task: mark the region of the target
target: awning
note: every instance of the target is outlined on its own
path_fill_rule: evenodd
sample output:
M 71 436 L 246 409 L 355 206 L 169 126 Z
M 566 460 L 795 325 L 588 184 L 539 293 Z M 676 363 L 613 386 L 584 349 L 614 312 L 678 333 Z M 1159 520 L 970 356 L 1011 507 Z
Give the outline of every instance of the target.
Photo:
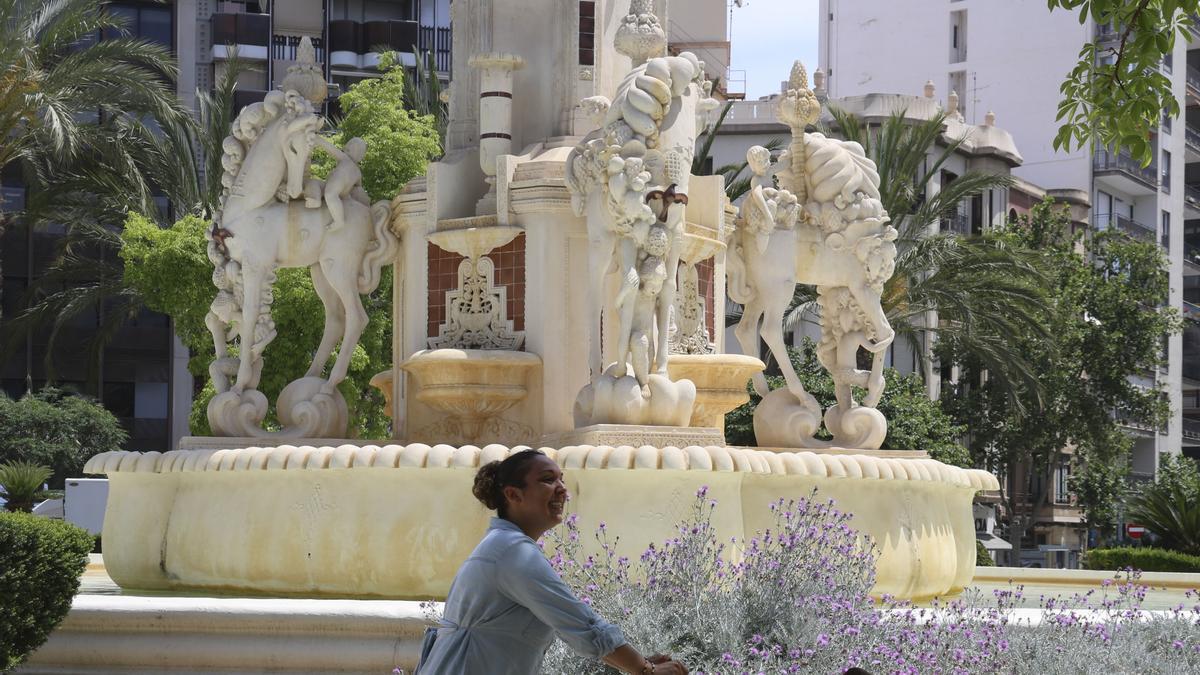
M 982 542 L 984 548 L 990 551 L 1001 550 L 1010 550 L 1014 547 L 1009 542 L 991 533 L 981 533 L 977 532 L 976 537 L 978 541 Z

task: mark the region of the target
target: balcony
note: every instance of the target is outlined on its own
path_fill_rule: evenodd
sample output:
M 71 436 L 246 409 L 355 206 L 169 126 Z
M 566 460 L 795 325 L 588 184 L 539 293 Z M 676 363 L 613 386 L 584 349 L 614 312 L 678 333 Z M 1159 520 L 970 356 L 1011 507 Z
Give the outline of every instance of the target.
M 1200 306 L 1192 303 L 1185 300 L 1186 301 L 1182 301 L 1182 314 L 1185 319 L 1196 323 L 1200 323 Z
M 1182 436 L 1187 439 L 1192 440 L 1200 440 L 1200 420 L 1196 420 L 1187 418 L 1183 418 L 1181 428 Z
M 272 36 L 271 45 L 271 58 L 278 61 L 292 61 L 296 60 L 298 48 L 304 36 L 300 35 L 277 34 Z M 324 63 L 324 40 L 316 36 L 308 36 L 315 51 L 315 56 L 317 64 Z
M 1188 64 L 1186 71 L 1186 77 L 1188 105 L 1194 105 L 1200 102 L 1200 70 Z
M 1200 130 L 1190 125 L 1186 125 L 1185 130 L 1185 136 L 1186 162 L 1200 161 Z
M 1119 230 L 1135 239 L 1155 243 L 1157 234 L 1155 228 L 1128 217 L 1114 214 L 1096 214 L 1094 225 L 1099 230 L 1108 230 L 1112 229 Z
M 1200 187 L 1191 185 L 1185 185 L 1185 205 L 1189 211 L 1189 217 L 1200 217 Z
M 217 60 L 224 60 L 231 57 L 231 52 L 235 50 L 239 59 L 258 61 L 265 61 L 268 57 L 268 47 L 270 39 L 270 15 L 250 13 L 216 13 L 211 16 L 212 44 L 212 59 Z
M 448 73 L 450 69 L 451 43 L 451 29 L 444 27 L 422 26 L 417 21 L 397 20 L 380 20 L 361 22 L 346 20 L 335 20 L 329 24 L 330 65 L 335 68 L 366 70 L 376 69 L 382 52 L 391 51 L 397 52 L 401 64 L 410 67 L 415 65 L 415 52 L 432 54 L 436 68 L 439 72 Z
M 1124 152 L 1114 153 L 1106 148 L 1097 150 L 1093 158 L 1093 169 L 1096 180 L 1114 189 L 1132 196 L 1148 196 L 1156 194 L 1158 189 L 1158 167 L 1154 164 L 1143 167 L 1140 162 Z

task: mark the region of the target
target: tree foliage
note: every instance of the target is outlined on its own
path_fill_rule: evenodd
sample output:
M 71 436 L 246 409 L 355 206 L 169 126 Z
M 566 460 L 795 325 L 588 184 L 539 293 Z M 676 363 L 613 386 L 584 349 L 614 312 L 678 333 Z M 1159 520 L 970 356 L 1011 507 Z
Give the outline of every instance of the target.
M 886 388 L 878 408 L 888 420 L 888 432 L 883 445 L 884 449 L 926 451 L 932 458 L 957 466 L 970 467 L 970 456 L 957 439 L 964 431 L 926 395 L 925 388 L 918 375 L 904 375 L 891 368 L 885 368 Z M 817 361 L 814 342 L 806 339 L 801 349 L 788 348 L 792 363 L 805 388 L 817 398 L 823 409 L 836 403 L 832 378 Z M 761 399 L 751 388 L 751 401 L 725 415 L 725 430 L 727 442 L 733 445 L 757 446 L 753 428 L 753 413 Z M 785 386 L 782 377 L 768 377 L 772 389 Z M 865 392 L 856 389 L 856 398 L 861 399 Z
M 373 200 L 393 198 L 412 177 L 424 174 L 427 163 L 442 154 L 436 116 L 419 114 L 405 107 L 406 89 L 404 68 L 392 56 L 381 60 L 381 77 L 361 79 L 338 98 L 344 114 L 330 140 L 340 147 L 356 136 L 367 142 L 367 152 L 360 164 L 364 188 Z M 319 150 L 314 152 L 314 174 L 325 177 L 334 165 L 333 157 Z
M 1171 53 L 1179 36 L 1187 41 L 1200 7 L 1199 0 L 1047 0 L 1049 8 L 1075 11 L 1082 25 L 1090 18 L 1098 25 L 1107 25 L 1113 30 L 1084 45 L 1079 54 L 1078 61 L 1061 86 L 1062 97 L 1056 117 L 1061 124 L 1053 143 L 1055 149 L 1085 147 L 1094 140 L 1117 151 L 1123 147 L 1146 166 L 1154 159 L 1149 137 L 1163 116 L 1176 117 L 1181 112 L 1169 79 L 1160 68 L 1163 57 Z
M 1189 458 L 1168 455 L 1163 457 L 1155 483 L 1145 486 L 1131 498 L 1129 506 L 1129 521 L 1145 526 L 1165 548 L 1193 555 L 1200 555 L 1200 474 L 1195 461 Z
M 27 655 L 44 643 L 52 630 L 66 617 L 79 586 L 94 540 L 87 531 L 64 521 L 19 513 L 0 513 L 0 608 L 0 672 L 8 672 L 23 662 Z
M 1032 366 L 1037 382 L 1000 388 L 986 366 L 951 336 L 945 336 L 939 348 L 942 360 L 962 364 L 959 381 L 943 390 L 943 405 L 968 432 L 972 455 L 993 472 L 1027 470 L 1017 488 L 1034 494 L 1034 504 L 1043 504 L 1050 482 L 1049 475 L 1064 449 L 1073 448 L 1073 487 L 1090 527 L 1112 531 L 1132 440 L 1121 428 L 1122 422 L 1156 428 L 1165 423 L 1168 407 L 1160 390 L 1137 385 L 1134 378 L 1152 372 L 1163 362 L 1163 337 L 1181 328 L 1177 311 L 1163 306 L 1168 297 L 1167 263 L 1158 246 L 1115 232 L 1092 233 L 1086 237 L 1073 235 L 1067 215 L 1047 202 L 1035 207 L 1033 213 L 992 236 L 1041 255 L 1041 266 L 1051 274 L 1047 288 L 1051 300 L 1039 316 L 1041 325 L 1054 328 L 1051 332 L 1015 331 L 1008 337 L 1011 348 L 1022 353 Z M 1010 494 L 1010 509 L 1019 508 Z
M 0 462 L 30 462 L 51 468 L 53 472 L 50 479 L 51 487 L 61 489 L 66 478 L 79 475 L 85 462 L 96 453 L 119 450 L 128 437 L 117 419 L 98 403 L 90 399 L 51 388 L 46 388 L 14 400 L 0 393 Z

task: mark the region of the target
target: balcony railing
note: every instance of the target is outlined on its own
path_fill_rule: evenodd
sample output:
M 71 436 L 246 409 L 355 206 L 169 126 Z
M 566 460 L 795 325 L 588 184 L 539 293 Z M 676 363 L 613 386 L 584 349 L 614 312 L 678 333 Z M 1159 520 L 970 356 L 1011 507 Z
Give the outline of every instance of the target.
M 965 236 L 972 234 L 970 219 L 966 213 L 957 212 L 942 218 L 940 230 L 944 233 L 953 233 Z
M 432 53 L 438 72 L 451 72 L 452 62 L 452 30 L 446 27 L 420 26 L 418 48 L 423 53 Z
M 1158 167 L 1154 164 L 1144 167 L 1139 162 L 1124 152 L 1114 153 L 1106 149 L 1101 149 L 1094 154 L 1093 168 L 1097 171 L 1116 170 L 1121 171 L 1148 184 L 1158 186 Z
M 274 60 L 295 60 L 298 48 L 304 36 L 296 35 L 272 35 L 271 54 Z M 319 37 L 309 36 L 316 53 L 316 61 L 321 64 L 324 60 L 324 41 Z
M 1200 152 L 1200 130 L 1188 124 L 1185 128 L 1185 137 L 1187 145 L 1194 150 Z
M 1200 420 L 1195 420 L 1187 418 L 1183 418 L 1181 428 L 1183 437 L 1193 440 L 1200 440 Z
M 1095 225 L 1098 230 L 1117 229 L 1137 239 L 1154 242 L 1157 234 L 1155 228 L 1128 217 L 1115 214 L 1096 214 L 1095 219 Z
M 1200 322 L 1200 306 L 1183 300 L 1182 305 L 1182 313 L 1185 318 L 1193 321 Z
M 1187 85 L 1196 92 L 1200 92 L 1200 70 L 1190 65 L 1188 65 L 1186 69 L 1187 72 L 1186 77 Z
M 212 42 L 217 59 L 226 56 L 227 46 L 233 45 L 238 48 L 240 58 L 265 59 L 270 39 L 270 16 L 266 14 L 240 13 L 215 13 L 211 18 Z

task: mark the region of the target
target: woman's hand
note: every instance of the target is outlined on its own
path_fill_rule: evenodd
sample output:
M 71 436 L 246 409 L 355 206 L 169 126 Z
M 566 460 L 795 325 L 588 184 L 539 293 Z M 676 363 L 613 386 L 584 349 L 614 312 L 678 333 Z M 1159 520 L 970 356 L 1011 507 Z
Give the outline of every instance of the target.
M 657 662 L 652 661 L 654 664 L 654 670 L 652 671 L 654 675 L 687 675 L 688 669 L 682 663 L 672 660 Z

